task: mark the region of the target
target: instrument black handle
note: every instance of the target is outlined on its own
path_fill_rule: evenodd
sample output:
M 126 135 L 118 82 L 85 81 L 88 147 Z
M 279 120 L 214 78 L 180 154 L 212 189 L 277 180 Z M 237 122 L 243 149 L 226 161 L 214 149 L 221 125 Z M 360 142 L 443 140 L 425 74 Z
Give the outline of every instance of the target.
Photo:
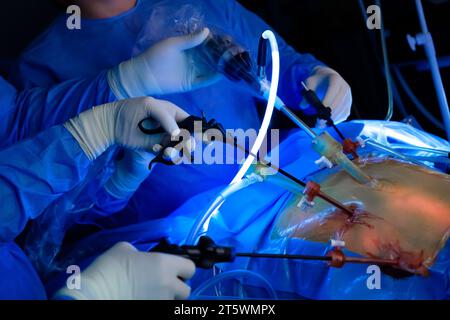
M 197 245 L 185 245 L 181 246 L 170 244 L 166 239 L 162 239 L 159 244 L 149 251 L 152 252 L 158 252 L 176 255 L 192 260 L 198 268 L 209 269 L 213 267 L 217 263 L 234 261 L 235 256 L 233 248 L 227 247 L 217 246 L 211 238 L 204 236 L 200 238 L 200 239 Z

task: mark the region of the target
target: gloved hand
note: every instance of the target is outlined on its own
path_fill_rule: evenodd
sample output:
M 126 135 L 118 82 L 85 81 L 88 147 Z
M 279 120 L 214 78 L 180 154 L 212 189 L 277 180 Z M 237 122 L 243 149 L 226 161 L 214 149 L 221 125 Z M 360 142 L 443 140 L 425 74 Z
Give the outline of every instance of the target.
M 158 95 L 190 91 L 200 87 L 206 86 L 217 80 L 220 76 L 211 68 L 202 63 L 196 63 L 188 50 L 196 47 L 202 44 L 209 35 L 209 29 L 205 28 L 201 32 L 189 35 L 169 38 L 156 44 L 140 55 L 122 63 L 117 67 L 108 72 L 108 81 L 111 89 L 119 99 L 142 96 Z
M 155 156 L 152 154 L 144 151 L 132 150 L 125 150 L 124 156 L 121 160 L 117 161 L 116 169 L 111 177 L 107 182 L 104 187 L 109 194 L 118 199 L 126 199 L 136 191 L 144 180 L 149 176 L 150 172 L 148 166 Z
M 114 102 L 93 108 L 82 113 L 64 124 L 65 128 L 72 134 L 90 160 L 94 160 L 112 145 L 118 145 L 129 149 L 144 150 L 152 152 L 154 147 L 158 147 L 164 137 L 161 135 L 146 135 L 139 130 L 138 125 L 140 121 L 149 117 L 159 124 L 172 136 L 177 136 L 180 132 L 177 122 L 184 120 L 189 116 L 186 112 L 170 102 L 147 97 Z
M 183 282 L 193 277 L 196 268 L 192 261 L 176 256 L 158 253 L 150 253 L 140 252 L 129 243 L 122 242 L 117 244 L 96 259 L 80 276 L 81 289 L 73 289 L 63 288 L 56 293 L 55 298 L 70 298 L 80 300 L 160 300 L 187 299 L 190 294 L 190 288 Z
M 346 120 L 349 116 L 351 112 L 352 98 L 352 94 L 350 86 L 347 83 L 337 72 L 332 69 L 327 67 L 320 66 L 315 68 L 312 74 L 305 82 L 308 88 L 315 91 L 326 107 L 330 107 L 332 110 L 332 118 L 336 125 L 337 124 Z M 304 98 L 300 105 L 301 109 L 306 109 L 308 107 L 308 103 Z

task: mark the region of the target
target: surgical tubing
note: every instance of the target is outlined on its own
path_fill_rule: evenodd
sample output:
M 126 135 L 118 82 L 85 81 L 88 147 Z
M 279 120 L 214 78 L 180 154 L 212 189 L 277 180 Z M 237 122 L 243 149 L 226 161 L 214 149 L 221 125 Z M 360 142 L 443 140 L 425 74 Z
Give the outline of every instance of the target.
M 383 16 L 381 16 L 381 26 L 380 33 L 382 49 L 383 56 L 384 62 L 384 70 L 386 78 L 386 82 L 388 95 L 388 109 L 387 114 L 384 120 L 389 122 L 392 118 L 394 110 L 393 94 L 392 85 L 392 76 L 390 70 L 389 56 L 388 56 L 386 40 L 384 22 Z M 376 5 L 381 8 L 380 0 L 376 0 Z
M 280 58 L 277 41 L 274 33 L 267 29 L 262 35 L 263 38 L 268 40 L 270 44 L 272 53 L 272 76 L 269 97 L 265 114 L 257 137 L 251 149 L 251 154 L 247 158 L 237 174 L 230 184 L 235 183 L 243 178 L 249 169 L 255 159 L 255 155 L 257 155 L 267 134 L 273 113 L 277 96 L 280 74 Z
M 406 118 L 409 116 L 406 110 L 401 97 L 398 90 L 391 73 L 391 84 L 394 98 L 398 108 L 403 117 Z M 363 2 L 362 0 L 359 0 L 359 4 L 362 14 L 364 22 L 367 22 L 369 19 L 366 11 L 366 7 Z M 386 73 L 385 62 L 381 63 L 377 56 L 377 61 L 386 80 Z M 377 49 L 376 51 L 375 39 L 372 37 L 370 37 L 370 41 L 372 48 L 376 53 Z
M 428 148 L 415 146 L 401 145 L 391 144 L 390 147 L 394 149 L 406 150 L 411 151 L 424 152 L 439 155 L 445 156 L 449 156 L 450 152 L 450 150 L 443 150 Z
M 198 239 L 203 228 L 207 223 L 215 212 L 220 209 L 220 208 L 227 198 L 236 192 L 258 182 L 262 182 L 263 178 L 255 174 L 252 174 L 235 183 L 229 185 L 224 189 L 220 193 L 212 203 L 203 215 L 199 216 L 195 222 L 185 242 L 187 244 L 191 244 L 195 245 Z
M 433 124 L 438 128 L 442 130 L 446 130 L 445 129 L 442 123 L 431 113 L 427 110 L 427 109 L 417 97 L 412 90 L 406 81 L 401 72 L 397 66 L 393 66 L 393 70 L 401 86 L 409 98 L 413 103 L 418 110 Z
M 223 281 L 230 279 L 234 279 L 244 277 L 250 278 L 254 278 L 258 280 L 262 283 L 269 294 L 270 295 L 270 299 L 277 300 L 278 297 L 275 291 L 269 281 L 262 276 L 254 272 L 247 270 L 232 270 L 234 271 L 225 272 L 218 275 L 199 286 L 192 294 L 192 297 L 200 296 L 204 292 L 209 289 Z
M 430 162 L 435 164 L 438 163 L 449 165 L 450 165 L 450 159 L 449 159 L 445 157 L 436 157 L 418 156 L 411 156 L 416 160 L 417 160 L 425 162 Z
M 423 163 L 420 162 L 410 157 L 396 151 L 391 148 L 388 147 L 377 142 L 372 139 L 368 139 L 364 141 L 366 145 L 371 147 L 385 152 L 402 160 L 413 163 L 417 165 L 423 166 Z

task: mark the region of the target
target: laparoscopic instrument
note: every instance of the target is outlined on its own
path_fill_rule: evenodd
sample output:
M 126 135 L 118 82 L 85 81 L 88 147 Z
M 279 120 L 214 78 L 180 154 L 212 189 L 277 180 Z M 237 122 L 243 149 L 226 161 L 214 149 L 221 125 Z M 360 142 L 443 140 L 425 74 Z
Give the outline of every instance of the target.
M 337 141 L 326 132 L 318 135 L 276 96 L 275 107 L 284 114 L 308 134 L 312 139 L 312 148 L 323 157 L 315 163 L 331 167 L 338 164 L 357 181 L 363 184 L 372 184 L 377 182 L 361 171 L 345 154 L 352 155 L 354 159 L 358 157 L 356 150 L 360 144 L 344 137 L 331 118 L 331 109 L 323 104 L 314 91 L 310 89 L 302 82 L 304 98 L 317 110 L 317 118 L 324 120 L 336 131 L 342 140 L 342 144 Z M 204 53 L 205 59 L 209 59 L 208 63 L 217 66 L 217 71 L 226 75 L 232 81 L 243 81 L 259 92 L 260 97 L 268 98 L 270 84 L 266 78 L 267 37 L 261 37 L 259 44 L 258 59 L 258 65 L 256 75 L 253 71 L 253 66 L 249 54 L 233 42 L 228 37 L 212 34 L 204 44 L 202 50 L 207 50 L 208 54 Z M 311 181 L 305 182 L 295 177 L 282 169 L 277 167 L 270 163 L 261 162 L 262 166 L 270 167 L 304 189 L 305 199 L 308 203 L 312 203 L 314 198 L 318 197 L 334 206 L 350 217 L 354 214 L 353 210 L 320 190 L 320 185 Z M 196 128 L 201 128 L 203 134 L 211 129 L 219 130 L 224 138 L 223 142 L 231 144 L 256 160 L 260 160 L 257 154 L 238 144 L 236 139 L 227 133 L 220 124 L 214 120 L 208 120 L 204 117 L 191 116 L 178 124 L 180 129 L 188 130 L 193 135 Z M 180 141 L 169 141 L 150 164 L 150 168 L 157 162 L 169 165 L 174 164 L 172 160 L 167 160 L 164 154 L 165 149 L 177 146 Z M 399 157 L 403 160 L 411 160 L 396 151 L 369 141 L 365 142 L 383 151 L 388 151 L 392 155 Z M 160 134 L 164 132 L 162 128 L 146 129 L 143 120 L 139 125 L 140 130 L 147 134 Z M 196 123 L 201 125 L 196 127 Z
M 318 164 L 324 163 L 328 166 L 338 165 L 359 183 L 371 186 L 376 185 L 377 181 L 364 173 L 347 155 L 357 159 L 358 155 L 356 151 L 365 142 L 371 144 L 368 140 L 357 143 L 345 138 L 331 119 L 331 109 L 324 106 L 315 93 L 302 83 L 303 94 L 305 98 L 317 111 L 317 118 L 326 121 L 327 125 L 333 128 L 341 139 L 342 145 L 326 132 L 317 133 L 306 124 L 292 111 L 287 107 L 277 95 L 277 91 L 279 71 L 279 55 L 277 55 L 276 44 L 271 42 L 273 64 L 271 81 L 266 80 L 266 65 L 265 58 L 268 38 L 274 41 L 274 35 L 266 32 L 259 45 L 260 53 L 258 57 L 258 69 L 255 74 L 248 55 L 239 50 L 228 42 L 211 39 L 205 45 L 216 53 L 210 56 L 215 58 L 218 70 L 234 81 L 244 81 L 253 89 L 257 90 L 259 98 L 268 100 L 268 107 L 260 131 L 265 136 L 271 117 L 271 107 L 279 110 L 302 129 L 312 139 L 312 148 L 322 156 Z M 334 267 L 341 267 L 347 263 L 362 263 L 379 265 L 387 273 L 392 270 L 398 275 L 401 271 L 400 261 L 396 259 L 383 259 L 359 257 L 348 257 L 343 253 L 342 246 L 334 246 L 325 256 L 298 255 L 246 252 L 235 252 L 233 248 L 216 245 L 212 240 L 201 236 L 205 234 L 210 218 L 217 212 L 229 195 L 254 183 L 264 181 L 264 175 L 259 172 L 255 174 L 248 174 L 248 168 L 242 166 L 240 172 L 230 185 L 224 189 L 204 213 L 199 215 L 185 241 L 183 246 L 173 245 L 164 240 L 152 250 L 182 256 L 193 260 L 198 267 L 209 268 L 217 263 L 232 262 L 238 258 L 258 258 L 320 261 L 327 262 Z M 255 146 L 250 150 L 238 144 L 236 138 L 227 133 L 219 123 L 213 120 L 208 121 L 205 117 L 199 117 L 191 116 L 179 124 L 180 129 L 184 129 L 193 134 L 198 127 L 194 122 L 201 122 L 202 134 L 210 129 L 219 130 L 222 134 L 222 142 L 230 144 L 246 153 L 247 159 L 258 160 L 258 165 L 271 168 L 300 187 L 304 195 L 301 202 L 309 206 L 314 205 L 314 199 L 318 197 L 329 203 L 343 213 L 347 215 L 350 220 L 357 215 L 354 209 L 331 197 L 320 189 L 320 185 L 312 181 L 304 182 L 280 168 L 258 157 L 259 146 Z M 150 166 L 156 162 L 168 164 L 173 164 L 164 158 L 163 150 L 168 147 L 174 147 L 179 141 L 170 142 L 166 145 Z M 147 130 L 140 125 L 141 130 L 148 134 L 162 134 L 162 129 Z M 426 274 L 426 269 L 420 269 L 413 272 Z M 212 142 L 207 140 L 203 134 L 203 142 L 207 143 Z M 399 154 L 389 153 L 395 156 L 403 155 Z M 377 148 L 377 144 L 372 147 Z
M 213 268 L 217 263 L 230 263 L 239 258 L 276 259 L 299 260 L 326 262 L 332 267 L 337 268 L 341 268 L 346 264 L 360 264 L 377 265 L 383 268 L 385 272 L 391 271 L 400 274 L 399 270 L 389 270 L 398 266 L 399 262 L 395 260 L 359 257 L 352 257 L 346 256 L 342 249 L 342 243 L 332 243 L 331 248 L 326 255 L 322 256 L 310 255 L 276 254 L 269 253 L 241 252 L 236 252 L 233 247 L 217 245 L 210 237 L 202 236 L 196 245 L 185 245 L 179 246 L 171 243 L 166 239 L 162 239 L 159 244 L 152 248 L 150 252 L 157 252 L 177 255 L 192 260 L 198 268 L 207 269 Z
M 301 82 L 302 97 L 316 110 L 316 118 L 325 121 L 328 126 L 334 129 L 337 134 L 342 141 L 339 143 L 325 132 L 321 134 L 317 134 L 290 109 L 283 102 L 279 97 L 276 97 L 274 106 L 305 132 L 312 139 L 314 150 L 321 154 L 322 158 L 317 161 L 317 165 L 325 165 L 329 167 L 335 165 L 339 165 L 358 182 L 364 184 L 376 184 L 376 181 L 367 176 L 347 159 L 344 154 L 351 155 L 354 159 L 358 158 L 357 149 L 359 147 L 369 146 L 375 149 L 406 161 L 420 165 L 423 165 L 423 163 L 411 157 L 402 154 L 386 146 L 381 145 L 370 139 L 355 141 L 345 137 L 333 121 L 331 117 L 331 108 L 324 105 L 315 92 L 306 86 L 305 82 Z M 222 41 L 216 40 L 208 42 L 207 48 L 215 47 L 215 58 L 212 62 L 216 61 L 216 71 L 222 73 L 229 79 L 236 82 L 242 82 L 248 86 L 259 98 L 268 99 L 270 94 L 271 83 L 267 80 L 267 51 L 268 37 L 261 37 L 259 43 L 257 61 L 257 69 L 255 73 L 250 54 L 245 52 L 242 48 L 232 42 L 228 36 L 227 41 L 223 40 Z
M 221 73 L 234 82 L 244 81 L 260 98 L 271 100 L 274 106 L 304 131 L 312 140 L 312 148 L 322 156 L 316 164 L 328 166 L 339 165 L 361 184 L 369 184 L 373 182 L 371 178 L 363 173 L 357 166 L 352 163 L 344 153 L 349 153 L 357 158 L 356 149 L 357 145 L 344 137 L 334 124 L 331 118 L 331 109 L 324 106 L 315 93 L 303 84 L 305 97 L 318 111 L 318 117 L 327 121 L 327 123 L 334 127 L 343 141 L 342 145 L 333 138 L 326 131 L 318 135 L 290 109 L 281 100 L 276 94 L 276 90 L 270 90 L 274 87 L 266 78 L 266 66 L 267 42 L 274 37 L 268 37 L 274 33 L 265 32 L 260 40 L 258 58 L 258 70 L 255 74 L 250 54 L 234 43 L 230 37 L 218 35 L 213 32 L 203 45 L 200 51 L 203 61 L 215 67 L 217 72 Z M 261 132 L 264 134 L 259 134 L 256 142 L 248 154 L 254 159 L 254 155 L 257 154 L 266 132 Z M 160 162 L 168 164 L 163 158 L 165 149 L 178 144 L 171 140 L 163 149 L 152 163 Z M 191 133 L 192 125 L 188 123 L 195 119 L 190 117 L 180 124 L 180 129 L 188 129 Z M 267 111 L 263 121 L 262 128 L 268 128 L 272 114 Z M 161 133 L 161 130 L 145 130 L 141 122 L 140 127 L 144 133 L 152 134 Z M 252 161 L 246 161 L 241 171 L 247 171 Z M 274 41 L 270 44 L 276 46 L 276 41 Z M 279 61 L 278 50 L 275 50 L 277 56 Z M 209 130 L 207 125 L 203 130 Z
M 353 215 L 353 211 L 342 203 L 321 191 L 320 190 L 320 186 L 312 182 L 306 183 L 285 171 L 286 170 L 281 169 L 270 163 L 261 163 L 262 166 L 270 167 L 290 180 L 304 188 L 305 188 L 305 193 L 309 199 L 309 201 L 313 201 L 316 196 L 326 201 L 350 216 Z M 178 123 L 180 129 L 188 130 L 190 133 L 194 133 L 195 126 L 201 124 L 204 132 L 211 129 L 218 130 L 226 140 L 224 142 L 232 144 L 237 148 L 246 153 L 246 155 L 252 155 L 258 159 L 257 155 L 252 154 L 248 149 L 238 144 L 236 139 L 229 134 L 227 134 L 222 125 L 213 119 L 208 121 L 203 117 L 190 116 L 183 121 Z M 154 164 L 159 163 L 170 165 L 174 165 L 174 162 L 165 158 L 163 150 L 158 153 L 158 154 L 152 161 L 149 166 L 151 168 Z M 139 126 L 142 131 L 147 134 L 161 134 L 165 132 L 162 128 L 150 129 L 146 129 L 143 125 L 142 121 Z M 175 146 L 181 142 L 176 141 L 172 141 L 165 145 L 163 149 Z
M 204 117 L 190 116 L 184 120 L 177 123 L 177 124 L 180 129 L 188 131 L 191 135 L 195 133 L 197 127 L 202 129 L 202 133 L 205 133 L 209 130 L 215 129 L 217 130 L 224 131 L 223 127 L 213 119 L 209 121 Z M 169 148 L 175 148 L 183 142 L 178 139 L 172 139 L 164 144 L 161 149 L 153 160 L 149 163 L 149 170 L 157 163 L 161 163 L 167 165 L 175 165 L 174 159 L 168 159 L 165 155 L 165 150 Z M 140 122 L 138 126 L 141 131 L 145 134 L 152 135 L 165 133 L 164 129 L 160 127 L 150 129 L 145 126 L 147 119 L 145 119 Z M 184 150 L 178 150 L 181 152 Z
M 302 82 L 304 98 L 317 110 L 317 118 L 327 121 L 327 124 L 334 128 L 343 141 L 343 146 L 327 133 L 317 134 L 290 109 L 282 101 L 277 95 L 275 98 L 274 106 L 304 131 L 312 139 L 314 150 L 323 156 L 318 163 L 319 165 L 324 164 L 330 167 L 334 165 L 339 165 L 359 182 L 363 184 L 368 184 L 374 181 L 366 175 L 356 166 L 350 161 L 344 153 L 350 153 L 357 158 L 356 149 L 357 145 L 350 140 L 345 138 L 333 122 L 331 118 L 331 109 L 324 106 L 313 90 L 311 90 Z M 244 52 L 238 46 L 224 40 L 220 41 L 213 37 L 204 45 L 215 53 L 209 56 L 217 66 L 217 71 L 222 73 L 228 78 L 233 81 L 242 81 L 248 85 L 260 98 L 270 100 L 271 96 L 271 83 L 266 79 L 267 51 L 267 44 L 271 39 L 263 35 L 259 42 L 257 62 L 257 72 L 255 73 L 249 54 Z

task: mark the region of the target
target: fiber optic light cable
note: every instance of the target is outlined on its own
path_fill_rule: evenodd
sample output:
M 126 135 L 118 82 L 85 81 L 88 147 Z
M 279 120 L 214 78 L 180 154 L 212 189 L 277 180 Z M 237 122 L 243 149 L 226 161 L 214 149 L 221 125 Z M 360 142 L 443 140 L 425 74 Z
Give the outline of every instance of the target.
M 277 41 L 274 33 L 267 29 L 262 35 L 263 38 L 268 40 L 270 44 L 272 53 L 272 76 L 269 97 L 265 114 L 257 137 L 254 144 L 251 149 L 251 153 L 247 158 L 237 174 L 232 181 L 231 184 L 235 183 L 241 180 L 245 175 L 254 161 L 256 160 L 255 155 L 258 153 L 267 134 L 275 106 L 277 96 L 280 74 L 280 58 Z

